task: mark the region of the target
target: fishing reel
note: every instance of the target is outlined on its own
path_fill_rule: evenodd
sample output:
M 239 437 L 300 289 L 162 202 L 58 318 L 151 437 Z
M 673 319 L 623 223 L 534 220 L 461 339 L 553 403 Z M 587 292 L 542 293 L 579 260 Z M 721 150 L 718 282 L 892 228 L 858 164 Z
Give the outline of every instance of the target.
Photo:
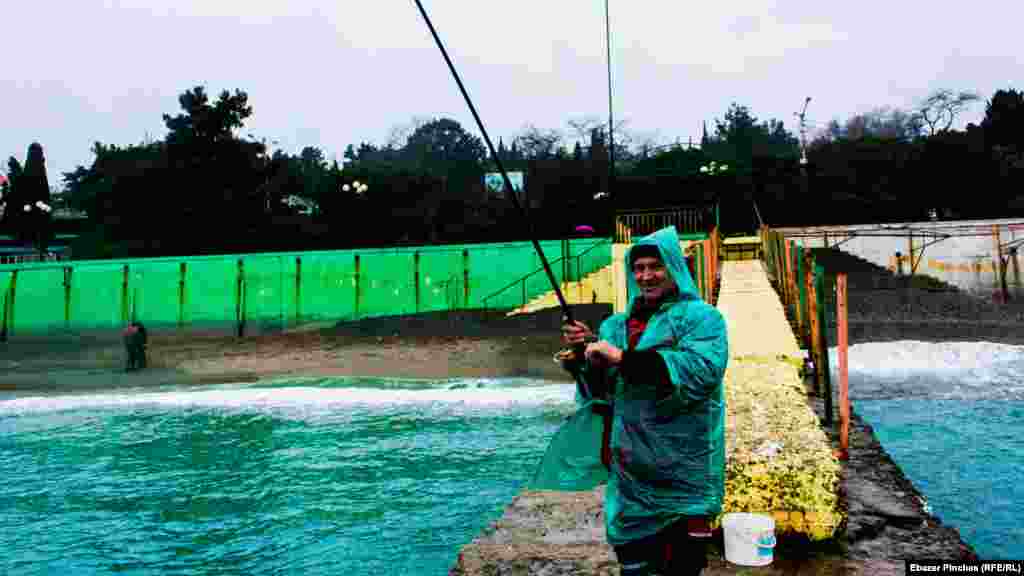
M 564 362 L 573 362 L 578 360 L 582 360 L 582 354 L 586 345 L 599 341 L 596 335 L 590 335 L 585 338 L 583 343 L 574 347 L 560 350 L 556 352 L 553 358 L 556 364 L 561 364 Z

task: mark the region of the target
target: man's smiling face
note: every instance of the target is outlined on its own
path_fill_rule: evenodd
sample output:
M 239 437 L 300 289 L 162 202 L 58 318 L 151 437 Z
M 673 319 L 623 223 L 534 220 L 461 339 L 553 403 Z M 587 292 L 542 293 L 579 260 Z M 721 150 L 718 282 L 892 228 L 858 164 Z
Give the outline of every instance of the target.
M 654 257 L 639 257 L 633 262 L 632 271 L 636 282 L 640 289 L 644 299 L 650 302 L 658 301 L 674 287 L 674 281 L 662 261 Z

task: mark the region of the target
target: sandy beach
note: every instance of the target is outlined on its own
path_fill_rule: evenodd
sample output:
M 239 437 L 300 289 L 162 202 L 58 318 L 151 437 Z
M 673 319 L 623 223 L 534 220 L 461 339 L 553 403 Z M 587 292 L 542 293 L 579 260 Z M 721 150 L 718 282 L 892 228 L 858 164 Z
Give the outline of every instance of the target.
M 242 337 L 227 333 L 150 329 L 146 370 L 131 372 L 124 371 L 124 351 L 117 333 L 14 338 L 0 346 L 0 390 L 11 392 L 37 391 L 51 393 L 121 388 L 144 388 L 168 385 L 196 385 L 246 381 L 293 376 L 369 376 L 436 379 L 463 377 L 525 377 L 568 382 L 572 379 L 551 359 L 559 347 L 559 310 L 547 310 L 525 317 L 508 317 L 496 312 L 429 313 L 413 317 L 384 317 L 327 326 L 317 325 L 283 332 Z M 587 305 L 574 308 L 576 316 L 594 327 L 612 310 L 610 305 Z

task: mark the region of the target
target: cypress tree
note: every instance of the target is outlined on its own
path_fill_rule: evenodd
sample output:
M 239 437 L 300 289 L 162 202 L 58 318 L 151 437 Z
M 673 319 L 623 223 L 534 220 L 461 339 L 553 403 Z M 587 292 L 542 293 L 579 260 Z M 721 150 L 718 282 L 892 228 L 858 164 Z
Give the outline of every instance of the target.
M 4 227 L 10 230 L 17 230 L 22 208 L 23 202 L 20 197 L 20 190 L 18 185 L 23 169 L 20 163 L 13 155 L 8 161 L 8 168 L 7 181 L 3 194 L 3 201 L 6 202 L 3 220 Z
M 40 250 L 44 250 L 50 239 L 50 229 L 51 213 L 42 211 L 35 203 L 40 202 L 50 205 L 50 193 L 42 145 L 34 141 L 29 147 L 25 165 L 23 173 L 19 176 L 17 186 L 17 194 L 20 206 L 16 206 L 16 210 L 20 212 L 17 217 L 20 224 L 16 229 L 23 240 L 30 240 L 37 244 Z M 26 213 L 23 207 L 29 205 L 32 209 Z
M 23 175 L 20 179 L 19 184 L 23 201 L 28 204 L 34 204 L 39 201 L 49 204 L 50 200 L 50 193 L 46 171 L 45 160 L 42 147 L 38 142 L 34 142 L 29 147 Z

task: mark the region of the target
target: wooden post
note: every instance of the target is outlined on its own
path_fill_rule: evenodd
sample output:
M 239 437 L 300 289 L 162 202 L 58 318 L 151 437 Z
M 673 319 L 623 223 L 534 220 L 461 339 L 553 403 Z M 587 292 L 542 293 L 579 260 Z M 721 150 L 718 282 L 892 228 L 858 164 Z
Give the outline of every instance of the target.
M 706 258 L 708 262 L 707 270 L 709 291 L 709 303 L 713 304 L 714 296 L 714 282 L 715 278 L 714 265 L 714 245 L 712 237 L 711 236 L 705 241 L 707 245 L 707 249 Z
M 839 273 L 836 279 L 837 311 L 837 336 L 839 385 L 840 421 L 840 449 L 838 457 L 842 460 L 848 460 L 849 444 L 849 433 L 850 411 L 848 388 L 848 360 L 847 355 L 848 335 L 847 312 L 847 278 L 845 273 Z
M 774 255 L 774 262 L 776 270 L 776 276 L 777 284 L 784 306 L 787 302 L 788 287 L 786 284 L 785 265 L 784 267 L 785 258 L 783 246 L 784 241 L 781 233 L 773 233 L 772 243 Z
M 705 300 L 706 302 L 710 302 L 710 292 L 708 284 L 708 268 L 707 245 L 706 241 L 701 241 L 700 246 L 701 272 L 701 282 Z
M 792 249 L 791 241 L 783 239 L 784 255 L 784 277 L 786 285 L 786 304 L 799 325 L 798 316 L 798 312 L 794 306 L 793 291 L 794 286 L 793 283 Z
M 773 266 L 775 267 L 776 277 L 779 289 L 780 296 L 785 300 L 785 289 L 783 285 L 783 279 L 784 277 L 782 264 L 784 259 L 782 250 L 781 233 L 775 232 L 770 232 L 770 244 L 773 257 Z
M 714 228 L 708 238 L 709 252 L 709 272 L 711 287 L 711 303 L 715 305 L 715 293 L 717 274 L 717 261 L 716 263 L 717 246 L 715 236 L 715 232 Z
M 244 269 L 244 261 L 238 258 L 237 265 L 236 307 L 237 329 L 237 337 L 244 337 L 246 320 L 246 287 Z
M 704 285 L 704 271 L 703 248 L 703 244 L 697 244 L 695 257 L 696 261 L 698 289 L 704 300 L 707 301 L 706 293 Z
M 797 289 L 797 306 L 799 310 L 799 317 L 801 337 L 803 347 L 810 351 L 809 324 L 809 318 L 807 312 L 807 270 L 804 260 L 804 253 L 803 248 L 799 243 L 796 247 L 796 263 L 797 271 L 796 275 Z
M 793 292 L 792 296 L 795 313 L 795 318 L 797 322 L 798 334 L 798 338 L 801 338 L 803 323 L 800 295 L 801 291 L 800 285 L 801 281 L 799 255 L 799 246 L 796 241 L 792 241 L 792 272 Z M 803 349 L 803 343 L 801 340 L 800 344 Z
M 187 289 L 186 283 L 187 275 L 187 262 L 181 262 L 179 266 L 178 304 L 178 329 L 184 328 L 185 322 L 186 299 Z
M 130 318 L 130 308 L 129 285 L 130 270 L 129 265 L 125 264 L 122 269 L 121 306 L 121 319 L 122 325 L 127 324 Z
M 463 309 L 468 309 L 470 296 L 470 259 L 468 250 L 464 249 L 462 252 L 463 268 L 463 296 L 464 300 L 463 305 Z
M 1002 301 L 1005 304 L 1008 300 L 1008 289 L 1006 281 L 1006 268 L 1001 247 L 999 225 L 993 225 L 993 237 L 995 246 L 996 264 L 995 270 L 1001 291 Z
M 714 303 L 717 274 L 716 252 L 717 253 L 713 234 L 708 240 L 709 277 L 709 281 L 712 303 Z
M 1019 291 L 1021 282 L 1020 277 L 1020 271 L 1018 259 L 1018 250 L 1016 246 L 1010 248 L 1009 253 L 1009 257 L 1013 270 L 1014 278 L 1014 282 Z
M 420 251 L 414 251 L 414 259 L 413 281 L 414 285 L 415 307 L 416 314 L 420 312 L 420 308 L 421 295 L 420 290 Z
M 707 301 L 705 281 L 705 277 L 703 251 L 704 247 L 702 242 L 696 244 L 695 256 L 695 260 L 697 271 L 697 280 L 698 290 L 703 300 Z
M 812 254 L 808 251 L 804 253 L 803 263 L 804 267 L 804 279 L 806 295 L 808 334 L 807 342 L 809 354 L 813 360 L 815 372 L 814 377 L 814 387 L 815 393 L 821 394 L 820 378 L 821 364 L 820 358 L 818 314 L 818 310 L 814 277 L 814 266 Z
M 825 424 L 831 426 L 833 419 L 833 398 L 830 368 L 828 330 L 828 300 L 826 296 L 834 293 L 827 274 L 821 264 L 815 264 L 815 289 L 818 313 L 818 360 L 816 364 L 818 368 L 819 383 L 824 395 Z
M 0 328 L 0 342 L 7 342 L 9 337 L 14 331 L 14 323 L 15 299 L 17 282 L 18 270 L 12 270 L 10 282 L 7 292 L 4 296 L 3 305 L 3 322 Z
M 72 282 L 73 266 L 66 266 L 63 268 L 64 276 L 63 286 L 64 290 L 64 313 L 65 329 L 70 331 L 71 325 L 72 286 Z
M 301 256 L 296 256 L 295 263 L 296 274 L 295 283 L 295 308 L 294 325 L 299 325 L 302 320 L 302 302 L 301 291 L 302 265 Z
M 717 286 L 717 280 L 720 276 L 721 272 L 721 240 L 720 231 L 716 225 L 715 232 L 715 264 L 716 284 Z
M 793 252 L 792 241 L 788 240 L 783 237 L 784 259 L 784 276 L 786 284 L 786 304 L 792 317 L 797 326 L 799 324 L 797 316 L 798 312 L 795 307 L 794 290 L 795 286 L 793 276 L 795 271 L 793 263 Z
M 779 256 L 779 246 L 777 233 L 769 231 L 767 234 L 767 242 L 770 265 L 771 265 L 774 279 L 776 287 L 780 288 L 779 293 L 781 295 L 785 293 L 781 286 L 781 281 L 782 277 L 780 264 L 781 260 Z
M 354 318 L 358 319 L 360 314 L 361 296 L 361 262 L 360 255 L 356 254 L 354 257 Z
M 705 281 L 707 297 L 707 302 L 712 303 L 713 286 L 712 281 L 711 260 L 711 244 L 710 240 L 706 240 L 701 243 L 705 246 L 702 255 L 705 262 L 704 270 L 705 276 Z
M 913 237 L 913 233 L 909 231 L 908 236 L 908 244 L 909 250 L 908 254 L 910 262 L 910 276 L 912 277 L 916 269 L 915 262 L 914 254 Z

